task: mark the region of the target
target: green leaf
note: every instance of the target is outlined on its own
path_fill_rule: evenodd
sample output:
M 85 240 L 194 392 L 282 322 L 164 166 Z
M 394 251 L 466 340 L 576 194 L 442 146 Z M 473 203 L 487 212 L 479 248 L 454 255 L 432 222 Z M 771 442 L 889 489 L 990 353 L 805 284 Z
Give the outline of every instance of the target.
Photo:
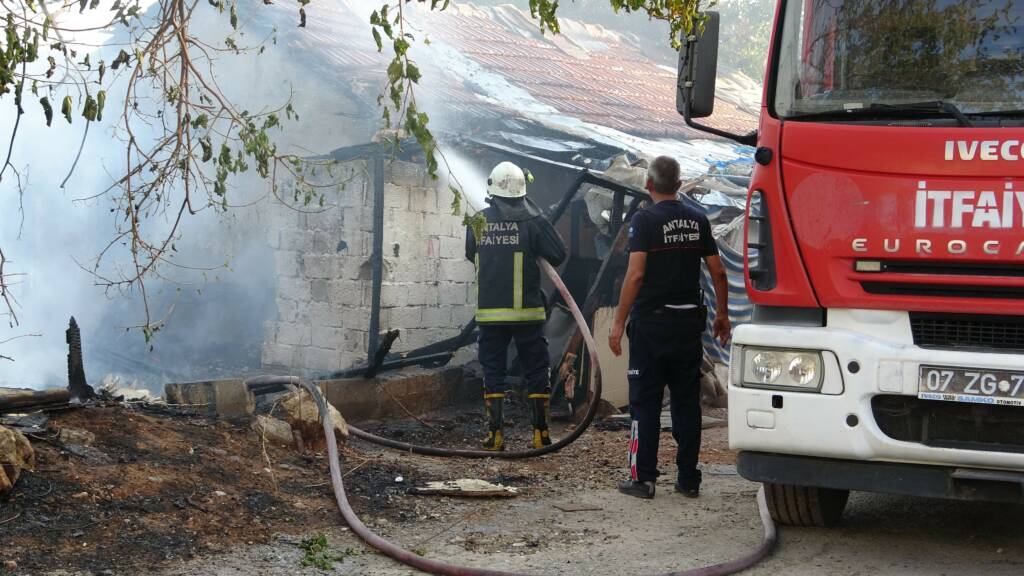
M 91 122 L 97 120 L 98 110 L 97 100 L 91 95 L 87 95 L 85 103 L 83 108 L 82 115 L 86 120 Z
M 237 30 L 238 18 L 236 8 L 236 4 L 232 3 L 230 10 L 230 23 L 233 29 Z
M 395 84 L 399 82 L 403 76 L 403 68 L 402 61 L 397 57 L 392 60 L 387 69 L 387 73 L 390 84 Z
M 213 152 L 212 151 L 212 145 L 208 136 L 206 136 L 200 139 L 200 144 L 202 148 L 202 162 L 207 162 L 211 160 Z
M 101 90 L 97 95 L 97 120 L 102 121 L 102 113 L 105 106 L 106 96 L 106 92 Z
M 375 26 L 372 30 L 372 34 L 375 42 L 377 46 L 378 52 L 382 52 L 383 45 L 381 36 L 379 32 Z
M 62 102 L 62 106 L 61 111 L 63 115 L 66 119 L 69 124 L 73 123 L 72 122 L 72 118 L 73 102 L 71 96 L 65 96 Z
M 232 163 L 231 155 L 231 151 L 226 143 L 222 143 L 222 145 L 218 159 L 218 162 L 223 169 L 227 169 Z
M 51 126 L 52 121 L 53 117 L 53 110 L 48 98 L 44 96 L 39 100 L 40 104 L 43 109 L 46 120 L 47 127 Z
M 394 50 L 397 56 L 405 56 L 410 46 L 409 41 L 402 37 L 399 37 L 394 40 Z
M 122 64 L 127 65 L 130 60 L 130 56 L 126 51 L 122 49 L 118 55 L 112 63 L 111 68 L 116 71 Z
M 406 75 L 408 79 L 417 84 L 421 77 L 421 73 L 418 67 L 410 61 L 406 65 Z

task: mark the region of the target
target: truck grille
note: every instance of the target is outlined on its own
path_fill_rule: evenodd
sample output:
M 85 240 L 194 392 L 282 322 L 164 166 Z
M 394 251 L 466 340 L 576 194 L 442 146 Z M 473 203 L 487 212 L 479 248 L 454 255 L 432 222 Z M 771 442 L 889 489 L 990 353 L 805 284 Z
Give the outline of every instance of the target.
M 920 313 L 911 313 L 910 318 L 914 344 L 926 348 L 953 349 L 980 349 L 1013 352 L 1024 352 L 1024 317 L 1012 316 L 990 316 Z
M 1011 286 L 999 287 L 950 284 L 931 284 L 900 282 L 876 281 L 861 281 L 861 287 L 866 293 L 880 295 L 967 298 L 994 299 L 1024 299 L 1024 287 Z
M 937 447 L 984 451 L 1024 453 L 1024 409 L 1019 407 L 930 401 L 907 396 L 881 395 L 872 398 L 872 409 L 875 420 L 882 432 L 894 440 L 917 443 Z
M 970 276 L 993 277 L 1024 277 L 1024 268 L 1017 264 L 979 263 L 939 262 L 924 260 L 905 261 L 893 260 L 882 261 L 880 272 L 888 273 L 937 275 L 944 276 Z

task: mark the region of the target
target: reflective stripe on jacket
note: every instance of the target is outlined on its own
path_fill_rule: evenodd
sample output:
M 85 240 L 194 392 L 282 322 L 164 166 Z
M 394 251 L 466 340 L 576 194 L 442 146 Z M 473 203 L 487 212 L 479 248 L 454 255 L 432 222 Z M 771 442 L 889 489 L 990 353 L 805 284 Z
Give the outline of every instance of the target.
M 566 258 L 566 250 L 561 238 L 532 202 L 526 199 L 489 198 L 491 206 L 481 212 L 487 221 L 481 239 L 476 239 L 472 228 L 467 228 L 466 257 L 477 264 L 477 302 L 476 321 L 480 324 L 543 323 L 546 319 L 546 302 L 541 287 L 541 273 L 535 258 L 543 257 L 556 267 Z

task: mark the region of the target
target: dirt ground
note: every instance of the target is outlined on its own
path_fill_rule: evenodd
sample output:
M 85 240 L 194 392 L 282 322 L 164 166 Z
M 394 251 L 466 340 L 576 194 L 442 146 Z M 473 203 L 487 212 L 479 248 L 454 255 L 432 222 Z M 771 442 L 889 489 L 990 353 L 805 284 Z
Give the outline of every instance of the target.
M 17 562 L 16 574 L 159 574 L 165 576 L 231 576 L 247 574 L 369 574 L 387 576 L 417 573 L 365 547 L 344 527 L 328 489 L 326 460 L 319 454 L 300 454 L 290 447 L 266 446 L 247 426 L 119 408 L 103 408 L 56 414 L 51 426 L 88 430 L 96 434 L 95 453 L 67 454 L 53 436 L 34 440 L 40 470 L 25 477 L 0 507 L 0 574 L 5 561 Z M 625 445 L 628 431 L 606 421 L 560 453 L 524 461 L 438 459 L 398 453 L 355 442 L 345 449 L 343 466 L 347 491 L 357 512 L 375 531 L 421 554 L 463 564 L 540 574 L 583 575 L 656 574 L 724 561 L 756 546 L 762 536 L 755 503 L 756 486 L 736 476 L 725 427 L 706 430 L 702 460 L 706 478 L 700 500 L 690 500 L 673 493 L 672 442 L 669 433 L 663 434 L 662 469 L 666 472 L 654 501 L 641 501 L 618 494 L 613 486 L 625 473 Z M 1024 574 L 1024 508 L 855 494 L 843 527 L 833 531 L 783 529 L 777 554 L 749 574 Z M 402 439 L 453 445 L 473 445 L 481 431 L 476 408 L 422 417 L 427 426 L 414 420 L 371 426 L 372 430 Z M 489 500 L 409 495 L 408 488 L 431 480 L 478 478 L 518 487 L 523 493 L 514 499 Z M 334 569 L 303 566 L 302 540 L 325 534 Z M 529 427 L 523 411 L 512 409 L 510 439 L 513 445 L 525 445 Z

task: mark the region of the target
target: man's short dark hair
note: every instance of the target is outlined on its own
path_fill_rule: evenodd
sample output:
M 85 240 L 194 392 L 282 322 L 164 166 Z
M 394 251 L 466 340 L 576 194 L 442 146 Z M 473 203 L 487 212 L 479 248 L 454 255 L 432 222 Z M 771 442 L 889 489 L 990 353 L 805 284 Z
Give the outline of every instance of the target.
M 680 165 L 675 159 L 667 156 L 659 156 L 652 161 L 648 170 L 648 179 L 652 184 L 655 191 L 660 194 L 667 195 L 671 195 L 677 192 L 680 179 Z

